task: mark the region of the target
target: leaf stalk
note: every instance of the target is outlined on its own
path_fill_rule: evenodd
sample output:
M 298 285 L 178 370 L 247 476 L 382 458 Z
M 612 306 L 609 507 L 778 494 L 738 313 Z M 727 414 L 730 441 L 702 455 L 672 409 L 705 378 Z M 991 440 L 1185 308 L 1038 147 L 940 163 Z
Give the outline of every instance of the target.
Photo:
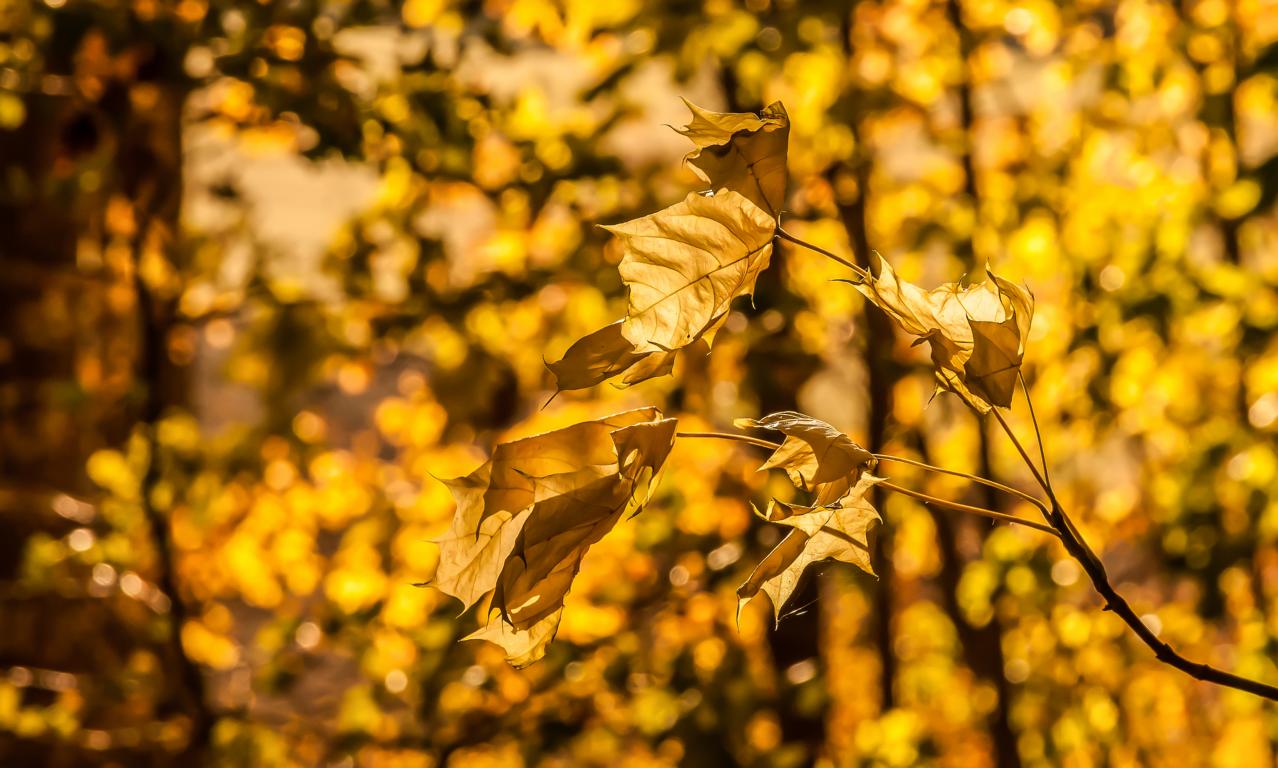
M 1031 527 L 1059 538 L 1059 534 L 1052 527 L 1018 517 L 983 508 L 950 501 L 912 490 L 885 481 L 878 484 L 880 487 L 944 508 Z M 1025 493 L 996 482 L 954 470 L 948 470 L 909 459 L 905 459 L 884 454 L 874 454 L 875 458 L 909 464 L 934 471 L 966 478 L 976 482 L 986 484 L 1030 501 L 1043 509 L 1042 502 Z M 740 434 L 712 432 L 676 432 L 677 437 L 731 440 L 774 450 L 782 447 L 777 443 Z
M 676 433 L 676 437 L 719 439 L 736 441 L 774 450 L 780 448 L 780 444 L 774 442 L 739 434 L 711 432 L 683 432 L 681 431 Z
M 825 249 L 802 240 L 778 226 L 776 230 L 777 236 L 792 243 L 822 255 L 852 270 L 863 280 L 871 279 L 870 274 L 862 267 Z
M 950 501 L 902 487 L 887 481 L 878 483 L 879 487 L 919 500 L 926 504 L 1006 522 L 1023 525 L 1047 533 L 1056 538 L 1060 538 L 1060 534 L 1050 526 L 1040 523 L 1011 515 L 983 508 Z
M 873 454 L 875 459 L 914 466 L 929 471 L 959 477 L 1017 497 L 1033 505 L 1042 511 L 1045 517 L 1049 514 L 1047 506 L 1039 499 L 1023 491 L 993 480 L 977 475 L 936 466 L 917 460 L 885 454 Z

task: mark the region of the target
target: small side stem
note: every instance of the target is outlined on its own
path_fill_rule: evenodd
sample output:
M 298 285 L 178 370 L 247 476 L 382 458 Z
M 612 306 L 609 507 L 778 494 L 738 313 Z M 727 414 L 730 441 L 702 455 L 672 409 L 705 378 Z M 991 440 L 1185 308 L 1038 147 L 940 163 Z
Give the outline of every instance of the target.
M 1053 488 L 1031 459 L 1029 454 L 997 407 L 990 409 L 1006 435 L 1016 448 L 1023 461 L 1048 496 L 1051 508 L 1045 512 L 1046 519 L 1062 534 L 1062 542 L 1071 539 L 1078 543 L 1079 550 L 1086 556 L 1079 561 L 1087 560 L 1103 568 L 1100 559 L 1085 541 L 1058 501 Z M 1046 462 L 1043 469 L 1046 471 Z
M 1047 506 L 1039 499 L 1025 492 L 984 477 L 932 465 L 916 460 L 884 454 L 873 454 L 876 459 L 910 465 L 929 471 L 959 477 L 1015 496 L 1034 505 L 1047 517 L 1048 513 Z
M 1053 528 L 1047 525 L 991 510 L 942 499 L 896 485 L 890 482 L 885 481 L 878 483 L 879 487 L 940 507 L 985 517 L 992 519 L 1026 526 L 1049 534 L 1060 539 L 1060 534 Z
M 1048 526 L 1011 515 L 942 499 L 883 481 L 878 486 L 937 506 L 978 515 L 997 520 L 1024 525 L 1057 536 L 1056 530 Z M 735 441 L 775 450 L 781 447 L 778 443 L 748 436 L 729 433 L 707 432 L 676 432 L 677 437 L 720 439 Z M 876 454 L 876 458 L 884 458 L 946 473 L 962 476 L 978 482 L 984 482 L 1025 498 L 1023 493 L 994 482 L 950 470 L 946 470 L 911 460 Z M 1042 503 L 1032 497 L 1026 497 L 1031 501 L 1042 507 Z
M 1055 498 L 1052 488 L 1038 468 L 997 407 L 993 407 L 990 411 L 1021 456 L 1024 462 L 1031 472 L 1036 481 L 1055 505 Z
M 675 437 L 706 438 L 730 440 L 745 443 L 775 450 L 781 448 L 780 444 L 765 440 L 748 436 L 728 433 L 708 432 L 677 432 Z
M 1050 486 L 1051 480 L 1042 435 L 1038 422 L 1029 389 L 1022 372 L 1018 369 L 1018 378 L 1025 396 L 1039 449 L 1040 459 L 1045 480 Z
M 852 270 L 863 280 L 872 279 L 867 271 L 854 263 L 818 246 L 809 243 L 800 239 L 778 226 L 776 233 L 780 238 L 825 256 Z

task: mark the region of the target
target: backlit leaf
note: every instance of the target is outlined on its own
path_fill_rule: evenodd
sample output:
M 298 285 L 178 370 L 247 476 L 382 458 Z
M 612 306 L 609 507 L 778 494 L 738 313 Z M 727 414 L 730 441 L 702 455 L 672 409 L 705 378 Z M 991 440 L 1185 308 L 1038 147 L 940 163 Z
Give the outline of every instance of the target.
M 856 288 L 907 332 L 929 342 L 939 385 L 955 392 L 983 413 L 993 406 L 1009 407 L 1016 378 L 1019 373 L 1033 312 L 1033 297 L 1027 289 L 989 273 L 989 279 L 976 285 L 964 286 L 957 283 L 948 283 L 929 291 L 899 279 L 888 262 L 875 254 L 873 261 L 874 278 L 856 284 Z
M 544 657 L 548 645 L 553 639 L 558 627 L 562 612 L 561 608 L 526 629 L 517 629 L 509 625 L 498 612 L 492 612 L 486 625 L 462 638 L 462 640 L 483 640 L 499 645 L 505 651 L 507 661 L 516 668 L 522 668 Z
M 568 490 L 538 505 L 525 524 L 500 576 L 494 602 L 502 608 L 506 620 L 519 629 L 527 628 L 561 606 L 588 548 L 610 531 L 621 518 L 646 503 L 652 479 L 664 461 L 674 440 L 675 420 L 668 419 L 625 427 L 612 433 L 621 463 L 617 473 L 581 487 Z
M 775 468 L 782 468 L 798 488 L 818 493 L 817 504 L 827 503 L 840 497 L 857 478 L 863 469 L 874 466 L 875 460 L 872 454 L 861 447 L 844 434 L 827 423 L 798 412 L 784 411 L 765 416 L 761 419 L 739 419 L 734 423 L 741 428 L 760 428 L 780 431 L 786 435 L 784 442 L 759 469 L 764 470 Z
M 692 114 L 691 120 L 683 129 L 675 129 L 694 143 L 696 147 L 685 159 L 714 190 L 725 188 L 739 193 L 776 218 L 784 204 L 788 174 L 787 163 L 789 118 L 781 102 L 775 102 L 759 113 L 721 113 L 705 110 L 684 100 Z
M 971 321 L 973 344 L 971 355 L 963 365 L 969 388 L 992 404 L 1005 406 L 1010 405 L 1023 355 L 1014 317 L 1000 323 L 981 321 Z
M 649 490 L 674 441 L 676 420 L 663 418 L 658 410 L 649 406 L 496 446 L 491 459 L 466 477 L 447 482 L 458 504 L 449 534 L 440 544 L 440 562 L 432 585 L 469 606 L 493 590 L 493 606 L 501 616 L 474 636 L 500 642 L 515 659 L 536 660 L 552 635 L 563 600 L 587 550 L 627 514 L 637 512 L 648 498 Z
M 675 360 L 674 351 L 636 352 L 635 345 L 622 335 L 623 321 L 619 320 L 580 339 L 571 345 L 560 360 L 546 365 L 556 378 L 557 388 L 561 391 L 589 388 L 615 376 L 626 373 L 621 384 L 627 386 L 671 373 Z
M 446 482 L 455 499 L 457 508 L 447 538 L 440 541 L 441 556 L 432 585 L 462 601 L 464 608 L 468 608 L 496 584 L 491 574 L 499 569 L 509 555 L 519 531 L 531 511 L 531 505 L 517 510 L 495 509 L 490 513 L 485 512 L 483 498 L 488 493 L 491 467 L 488 463 L 471 475 Z
M 757 275 L 770 264 L 775 223 L 767 213 L 736 192 L 722 190 L 713 196 L 691 194 L 683 201 L 654 214 L 606 228 L 623 240 L 624 254 L 619 271 L 629 290 L 629 307 L 621 332 L 637 353 L 671 351 L 691 344 L 716 325 L 736 297 L 752 294 Z
M 625 251 L 620 271 L 631 293 L 627 317 L 576 341 L 558 362 L 548 364 L 559 390 L 585 389 L 625 372 L 623 387 L 671 372 L 674 361 L 673 351 L 713 335 L 733 298 L 751 293 L 758 273 L 768 266 L 776 216 L 784 199 L 787 174 L 786 162 L 789 122 L 783 106 L 778 101 L 759 113 L 716 113 L 688 104 L 693 116 L 689 124 L 678 131 L 697 145 L 686 161 L 718 192 L 711 196 L 696 194 L 662 212 L 606 228 L 623 239 Z
M 866 497 L 870 489 L 883 479 L 863 473 L 853 487 L 841 498 L 829 505 L 808 507 L 772 501 L 765 517 L 770 521 L 793 528 L 783 540 L 763 559 L 737 591 L 740 608 L 762 590 L 771 599 L 775 618 L 779 619 L 781 611 L 792 596 L 809 566 L 825 560 L 834 560 L 855 565 L 868 573 L 874 574 L 870 558 L 873 532 L 882 519 Z

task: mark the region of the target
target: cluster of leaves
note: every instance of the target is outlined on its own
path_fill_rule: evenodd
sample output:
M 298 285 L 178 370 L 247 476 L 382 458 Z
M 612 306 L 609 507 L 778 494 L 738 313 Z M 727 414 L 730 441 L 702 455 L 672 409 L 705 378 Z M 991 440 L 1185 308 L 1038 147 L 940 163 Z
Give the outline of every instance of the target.
M 662 439 L 631 441 L 620 436 L 631 426 L 624 414 L 499 447 L 492 461 L 451 486 L 458 503 L 452 530 L 442 549 L 441 588 L 470 605 L 486 592 L 500 617 L 469 637 L 496 641 L 519 667 L 540 658 L 558 626 L 561 606 L 587 548 L 602 537 L 628 509 L 638 512 L 676 434 L 673 420 L 660 420 Z M 616 342 L 608 351 L 589 336 L 551 369 L 576 383 L 596 383 L 642 364 L 633 380 L 671 371 L 673 353 L 714 332 L 734 299 L 751 294 L 778 235 L 825 254 L 779 229 L 779 205 L 784 195 L 787 122 L 779 102 L 760 115 L 712 113 L 693 107 L 694 121 L 681 131 L 698 146 L 686 159 L 713 188 L 660 212 L 610 229 L 622 242 L 621 274 L 629 290 L 629 312 L 621 322 L 593 334 Z M 778 429 L 787 437 L 761 469 L 782 468 L 798 488 L 816 496 L 812 506 L 771 501 L 763 518 L 792 529 L 738 588 L 739 607 L 762 591 L 769 596 L 777 619 L 811 564 L 827 560 L 849 562 L 872 574 L 870 535 L 882 519 L 867 496 L 883 479 L 867 473 L 877 458 L 828 424 L 800 413 L 783 411 L 759 420 L 738 420 L 737 427 Z M 1030 290 L 992 274 L 978 286 L 949 283 L 930 292 L 900 279 L 888 263 L 876 254 L 872 273 L 827 253 L 857 273 L 853 285 L 901 329 L 930 346 L 938 387 L 954 393 L 977 414 L 1011 405 L 1034 312 Z M 1027 495 L 1045 514 L 1050 527 L 908 491 L 904 492 L 960 509 L 1031 525 L 1058 537 L 1111 608 L 1162 660 L 1194 676 L 1275 698 L 1278 688 L 1186 660 L 1157 637 L 1109 582 L 1104 566 L 1059 505 L 1044 468 L 1041 474 L 1001 415 L 998 420 L 1051 501 L 1051 508 Z M 607 428 L 612 441 L 573 439 L 572 432 Z M 646 409 L 640 418 L 658 418 L 654 409 Z
M 809 566 L 821 561 L 834 560 L 850 563 L 873 575 L 871 535 L 882 519 L 866 496 L 881 479 L 867 473 L 876 463 L 874 456 L 825 422 L 794 412 L 779 412 L 759 420 L 743 419 L 736 426 L 781 431 L 786 439 L 759 469 L 782 468 L 796 487 L 814 494 L 813 505 L 803 506 L 771 500 L 764 519 L 792 529 L 758 565 L 737 592 L 742 605 L 761 591 L 769 596 L 777 620 Z
M 468 607 L 492 591 L 490 618 L 467 639 L 486 639 L 501 645 L 512 663 L 521 666 L 541 658 L 558 625 L 561 605 L 587 549 L 628 513 L 637 513 L 646 500 L 652 479 L 664 461 L 675 437 L 675 419 L 663 419 L 654 407 L 594 420 L 497 447 L 490 461 L 466 477 L 448 482 L 458 504 L 448 538 L 441 541 L 440 565 L 433 584 Z M 758 115 L 714 113 L 691 105 L 693 121 L 681 131 L 697 145 L 686 161 L 713 187 L 710 194 L 690 193 L 686 199 L 655 214 L 606 228 L 620 239 L 624 252 L 619 271 L 629 290 L 628 315 L 572 344 L 561 360 L 548 364 L 561 390 L 587 388 L 624 373 L 625 386 L 672 372 L 677 351 L 702 340 L 708 345 L 725 320 L 732 300 L 752 293 L 757 277 L 768 266 L 786 181 L 786 155 L 789 125 L 784 108 L 778 102 Z M 795 455 L 778 459 L 778 466 L 816 465 L 811 447 L 805 459 Z
M 680 131 L 697 145 L 685 160 L 711 188 L 709 193 L 692 192 L 680 202 L 654 214 L 605 228 L 620 238 L 624 252 L 619 271 L 629 291 L 627 316 L 575 342 L 560 361 L 549 364 L 560 390 L 587 388 L 624 373 L 624 386 L 672 372 L 676 352 L 702 340 L 708 346 L 724 322 L 733 299 L 752 294 L 759 274 L 768 267 L 787 181 L 786 160 L 790 120 L 779 102 L 757 115 L 712 112 L 689 104 L 694 119 Z
M 470 638 L 499 643 L 517 667 L 541 658 L 557 627 L 563 600 L 586 551 L 628 512 L 638 513 L 675 437 L 675 421 L 648 407 L 498 446 L 489 462 L 467 476 L 448 482 L 458 505 L 433 584 L 469 607 L 491 592 L 489 617 Z M 619 271 L 629 291 L 627 316 L 579 340 L 551 368 L 560 390 L 586 388 L 623 374 L 623 386 L 672 372 L 677 351 L 703 340 L 708 346 L 736 298 L 752 295 L 758 275 L 769 266 L 786 190 L 789 119 L 779 101 L 758 114 L 712 112 L 690 104 L 692 121 L 679 131 L 696 145 L 685 160 L 711 187 L 659 212 L 606 229 L 619 237 L 624 252 Z M 772 500 L 763 518 L 791 529 L 737 591 L 743 605 L 760 592 L 769 595 L 777 619 L 810 565 L 829 559 L 850 563 L 872 574 L 870 536 L 882 519 L 867 496 L 882 479 L 867 473 L 876 463 L 874 456 L 825 422 L 800 413 L 780 411 L 759 420 L 740 420 L 738 426 L 781 431 L 786 439 L 759 469 L 783 468 L 797 488 L 814 496 L 810 507 Z M 994 275 L 980 285 L 947 284 L 929 292 L 899 279 L 886 261 L 877 256 L 873 274 L 856 267 L 855 287 L 910 334 L 930 343 L 939 387 L 953 391 L 979 412 L 1010 404 L 1034 310 L 1029 290 Z

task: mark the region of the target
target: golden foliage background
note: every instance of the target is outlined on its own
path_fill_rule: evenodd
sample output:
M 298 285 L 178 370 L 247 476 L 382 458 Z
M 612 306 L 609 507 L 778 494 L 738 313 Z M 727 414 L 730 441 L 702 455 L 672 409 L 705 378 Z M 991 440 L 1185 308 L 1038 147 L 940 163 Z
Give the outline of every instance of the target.
M 759 452 L 709 441 L 677 443 L 651 506 L 591 549 L 546 661 L 516 672 L 491 645 L 455 642 L 471 629 L 451 600 L 411 585 L 431 576 L 453 504 L 439 477 L 469 473 L 495 442 L 654 402 L 691 429 L 725 429 L 734 419 L 799 407 L 868 445 L 1025 485 L 1013 455 L 946 394 L 933 401 L 927 357 L 870 320 L 837 264 L 781 243 L 754 294 L 730 315 L 709 357 L 688 357 L 670 378 L 564 394 L 539 411 L 553 387 L 543 362 L 624 311 L 616 246 L 601 229 L 681 200 L 699 182 L 679 161 L 689 142 L 662 126 L 686 122 L 680 99 L 737 111 L 783 100 L 792 119 L 787 230 L 863 263 L 871 247 L 890 257 L 904 278 L 934 286 L 990 265 L 1037 296 L 1026 366 L 1058 491 L 1128 598 L 1185 654 L 1273 683 L 1278 631 L 1278 214 L 1278 7 L 1269 0 L 920 1 L 579 2 L 539 0 L 233 3 L 228 0 L 0 0 L 0 625 L 0 762 L 16 765 L 594 765 L 1272 765 L 1278 718 L 1256 698 L 1195 683 L 1160 664 L 1099 606 L 1075 565 L 1046 538 L 889 499 L 878 578 L 831 566 L 775 632 L 762 600 L 736 620 L 735 587 L 776 536 L 749 511 L 789 486 L 754 472 Z M 994 504 L 964 486 L 932 482 L 931 493 Z M 1021 404 L 1009 417 L 1026 434 Z

